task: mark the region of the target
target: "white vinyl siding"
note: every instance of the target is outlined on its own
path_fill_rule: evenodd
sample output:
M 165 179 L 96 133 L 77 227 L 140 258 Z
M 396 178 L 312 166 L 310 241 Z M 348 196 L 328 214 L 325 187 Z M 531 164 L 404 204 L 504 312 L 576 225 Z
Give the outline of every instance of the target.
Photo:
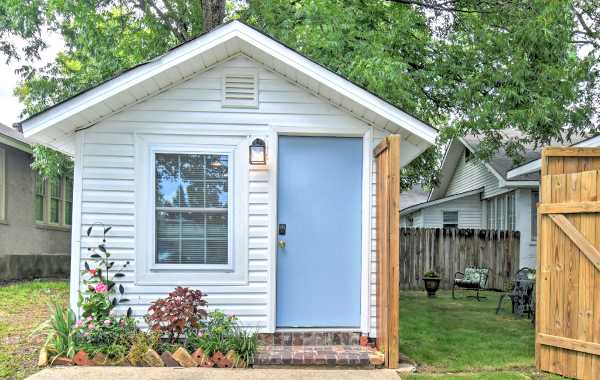
M 461 198 L 452 200 L 427 207 L 412 213 L 413 219 L 413 227 L 418 228 L 442 228 L 444 223 L 443 215 L 445 211 L 458 211 L 458 228 L 482 228 L 482 211 L 481 206 L 482 204 L 479 193 Z M 402 222 L 408 215 L 402 215 L 401 220 Z
M 124 285 L 127 298 L 131 300 L 134 316 L 143 317 L 151 301 L 164 296 L 178 284 L 175 279 L 171 285 L 140 285 L 136 283 L 136 234 L 140 227 L 136 225 L 136 203 L 141 195 L 136 192 L 137 159 L 136 138 L 143 135 L 180 139 L 210 137 L 216 139 L 241 138 L 244 144 L 250 144 L 253 138 L 260 137 L 268 141 L 271 125 L 280 124 L 306 126 L 307 131 L 339 125 L 340 131 L 353 127 L 368 128 L 365 123 L 258 65 L 243 56 L 239 56 L 185 82 L 131 107 L 82 132 L 81 229 L 83 236 L 89 225 L 99 222 L 114 226 L 107 239 L 107 247 L 117 263 L 132 262 L 119 282 Z M 243 184 L 246 208 L 242 220 L 246 223 L 247 281 L 233 285 L 222 284 L 192 286 L 206 293 L 210 309 L 222 309 L 225 313 L 237 315 L 244 325 L 264 331 L 272 331 L 274 326 L 270 325 L 274 311 L 274 289 L 270 286 L 274 281 L 272 242 L 276 239 L 272 226 L 275 196 L 272 192 L 272 172 L 262 167 L 249 167 Z M 229 69 L 256 70 L 259 91 L 257 108 L 222 108 L 222 74 Z M 371 243 L 370 320 L 375 322 L 375 243 Z M 87 248 L 98 244 L 99 238 L 97 234 L 91 237 L 80 236 L 81 268 L 85 259 L 90 257 Z M 373 145 L 386 134 L 375 130 Z M 372 240 L 376 237 L 372 218 Z M 268 160 L 277 159 L 270 156 L 267 145 Z
M 7 185 L 6 162 L 6 156 L 5 149 L 0 148 L 0 221 L 6 221 L 6 191 Z
M 483 198 L 487 198 L 498 194 L 507 190 L 499 188 L 499 180 L 480 160 L 472 159 L 465 163 L 464 152 L 461 156 L 447 188 L 445 197 L 456 194 L 462 193 L 473 190 L 484 188 Z

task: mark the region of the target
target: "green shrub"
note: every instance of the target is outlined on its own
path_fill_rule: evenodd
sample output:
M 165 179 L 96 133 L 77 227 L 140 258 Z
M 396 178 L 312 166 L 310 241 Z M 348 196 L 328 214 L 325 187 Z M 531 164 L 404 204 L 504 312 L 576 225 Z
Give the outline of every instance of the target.
M 82 348 L 93 357 L 99 353 L 106 355 L 109 359 L 118 361 L 123 359 L 127 356 L 136 336 L 138 332 L 134 319 L 129 317 L 118 318 L 113 316 L 109 316 L 104 319 L 96 322 L 92 317 L 88 317 L 85 321 L 78 321 Z
M 157 350 L 160 344 L 160 334 L 152 331 L 148 332 L 138 331 L 134 336 L 132 342 L 127 358 L 131 364 L 136 366 L 140 365 L 144 363 L 143 359 L 143 355 L 150 349 Z
M 60 356 L 65 356 L 72 358 L 78 350 L 79 343 L 77 330 L 74 326 L 76 321 L 75 313 L 69 308 L 64 308 L 58 301 L 54 300 L 48 305 L 50 312 L 50 318 L 35 329 L 31 334 L 46 333 L 47 337 L 44 346 L 53 359 Z
M 200 329 L 196 330 L 189 330 L 186 336 L 186 348 L 191 351 L 201 348 L 207 356 L 211 356 L 216 352 L 226 353 L 233 350 L 239 358 L 246 363 L 252 362 L 258 346 L 256 334 L 244 330 L 239 324 L 236 316 L 228 316 L 220 311 L 214 311 L 209 313 L 207 319 L 202 321 Z

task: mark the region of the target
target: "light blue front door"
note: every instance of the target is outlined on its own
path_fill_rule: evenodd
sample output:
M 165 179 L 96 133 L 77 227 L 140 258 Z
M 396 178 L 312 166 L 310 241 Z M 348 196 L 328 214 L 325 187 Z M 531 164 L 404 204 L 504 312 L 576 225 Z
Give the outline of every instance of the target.
M 285 248 L 279 247 L 277 255 L 277 294 L 276 313 L 277 327 L 360 327 L 361 233 L 362 138 L 307 137 L 281 136 L 279 140 L 278 175 L 278 239 L 285 242 Z M 285 235 L 281 230 L 285 226 Z

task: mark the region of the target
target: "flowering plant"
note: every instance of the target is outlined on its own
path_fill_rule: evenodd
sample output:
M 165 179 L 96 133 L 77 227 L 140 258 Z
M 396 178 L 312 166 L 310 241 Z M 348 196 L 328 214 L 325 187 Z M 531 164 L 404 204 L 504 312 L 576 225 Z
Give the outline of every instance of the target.
M 138 329 L 136 328 L 134 319 L 129 317 L 118 317 L 111 315 L 100 319 L 96 319 L 91 316 L 75 321 L 75 327 L 78 333 L 81 346 L 85 352 L 92 355 L 92 357 L 99 353 L 106 355 L 110 359 L 117 360 L 125 357 L 128 353 Z
M 120 283 L 117 289 L 115 279 L 124 277 L 125 275 L 122 271 L 129 265 L 129 261 L 124 262 L 118 270 L 112 270 L 116 263 L 110 259 L 111 255 L 106 248 L 106 235 L 113 228 L 109 226 L 99 225 L 102 229 L 102 242 L 95 248 L 89 248 L 91 262 L 85 261 L 82 273 L 83 283 L 87 286 L 83 294 L 80 292 L 78 305 L 82 308 L 84 318 L 91 317 L 97 321 L 104 319 L 108 317 L 113 308 L 119 303 L 127 302 L 129 299 L 123 298 L 124 288 Z M 87 236 L 90 236 L 95 226 L 94 224 L 87 229 Z M 128 318 L 131 314 L 131 307 L 127 312 Z

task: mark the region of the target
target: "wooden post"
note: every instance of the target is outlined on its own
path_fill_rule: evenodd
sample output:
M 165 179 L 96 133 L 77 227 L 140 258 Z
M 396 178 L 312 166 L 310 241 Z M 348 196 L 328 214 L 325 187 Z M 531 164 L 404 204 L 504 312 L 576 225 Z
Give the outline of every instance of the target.
M 376 247 L 377 251 L 377 347 L 384 351 L 385 365 L 389 368 L 397 368 L 399 359 L 399 318 L 400 264 L 400 136 L 392 135 L 385 138 L 373 151 L 376 158 L 377 173 L 376 215 L 377 237 Z M 414 244 L 421 247 L 422 242 L 420 241 Z

